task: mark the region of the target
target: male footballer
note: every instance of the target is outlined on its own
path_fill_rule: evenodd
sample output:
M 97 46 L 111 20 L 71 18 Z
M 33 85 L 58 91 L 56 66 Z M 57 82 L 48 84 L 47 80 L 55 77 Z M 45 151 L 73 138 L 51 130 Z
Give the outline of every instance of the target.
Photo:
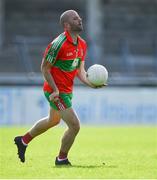
M 45 81 L 44 80 L 43 90 L 46 97 L 50 105 L 50 110 L 48 116 L 36 122 L 34 126 L 25 134 L 22 136 L 17 136 L 14 140 L 18 150 L 18 156 L 21 162 L 25 162 L 25 155 L 26 149 L 33 138 L 43 133 L 49 129 L 55 126 L 59 123 L 61 119 L 65 122 L 68 128 L 65 132 L 63 136 L 61 141 L 61 145 L 59 153 L 55 160 L 55 165 L 72 165 L 68 159 L 68 153 L 80 129 L 80 125 L 78 117 L 72 107 L 73 86 L 74 80 L 76 76 L 85 84 L 93 88 L 95 87 L 87 80 L 86 73 L 84 66 L 84 61 L 85 59 L 87 46 L 85 41 L 79 36 L 80 33 L 83 29 L 82 20 L 77 12 L 73 10 L 66 10 L 60 17 L 60 23 L 65 31 L 61 34 L 50 43 L 46 49 L 42 60 L 41 67 L 41 71 Z

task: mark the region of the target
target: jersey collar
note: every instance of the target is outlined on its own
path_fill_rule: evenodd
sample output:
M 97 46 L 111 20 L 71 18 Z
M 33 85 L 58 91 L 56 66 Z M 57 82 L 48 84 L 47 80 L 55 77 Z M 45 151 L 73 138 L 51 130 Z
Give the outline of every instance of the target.
M 73 40 L 69 32 L 67 31 L 65 31 L 65 35 L 66 35 L 68 41 L 72 43 L 74 45 L 77 45 L 79 43 L 77 42 L 77 44 L 74 44 L 73 41 Z M 79 37 L 78 35 L 77 41 L 78 41 L 79 41 Z

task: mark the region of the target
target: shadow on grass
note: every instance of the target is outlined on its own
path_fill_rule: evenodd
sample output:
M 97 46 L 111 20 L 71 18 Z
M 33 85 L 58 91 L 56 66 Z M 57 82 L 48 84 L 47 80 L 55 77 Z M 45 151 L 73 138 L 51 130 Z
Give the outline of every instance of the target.
M 76 168 L 74 167 L 79 168 L 117 168 L 117 166 L 111 165 L 107 165 L 101 164 L 103 165 L 75 165 L 71 166 L 73 167 Z
M 97 168 L 118 168 L 118 166 L 114 165 L 105 165 L 104 163 L 101 165 L 79 165 L 65 166 L 67 165 L 59 166 L 53 166 L 56 168 L 84 168 L 82 169 L 87 168 L 91 169 L 94 168 L 92 169 Z

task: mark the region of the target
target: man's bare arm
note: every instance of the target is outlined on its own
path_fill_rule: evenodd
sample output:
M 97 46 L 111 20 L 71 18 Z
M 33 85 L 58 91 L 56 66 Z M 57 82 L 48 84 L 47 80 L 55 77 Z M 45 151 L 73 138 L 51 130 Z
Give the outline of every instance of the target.
M 59 91 L 53 78 L 50 72 L 52 66 L 53 65 L 44 59 L 42 61 L 41 67 L 41 71 L 45 80 L 46 80 L 53 90 L 53 92 L 50 96 L 50 100 L 52 100 L 55 98 L 53 97 L 59 96 Z
M 85 84 L 93 88 L 96 87 L 90 83 L 87 77 L 87 72 L 85 71 L 84 64 L 84 60 L 83 63 L 82 61 L 77 75 L 80 80 L 81 81 Z

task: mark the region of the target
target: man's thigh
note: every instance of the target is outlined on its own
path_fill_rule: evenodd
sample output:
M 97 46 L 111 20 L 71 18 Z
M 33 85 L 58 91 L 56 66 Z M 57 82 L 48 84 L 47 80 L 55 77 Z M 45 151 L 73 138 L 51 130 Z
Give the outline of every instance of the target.
M 59 111 L 54 109 L 55 108 L 50 107 L 49 117 L 49 121 L 50 121 L 55 124 L 59 123 L 61 118 Z

